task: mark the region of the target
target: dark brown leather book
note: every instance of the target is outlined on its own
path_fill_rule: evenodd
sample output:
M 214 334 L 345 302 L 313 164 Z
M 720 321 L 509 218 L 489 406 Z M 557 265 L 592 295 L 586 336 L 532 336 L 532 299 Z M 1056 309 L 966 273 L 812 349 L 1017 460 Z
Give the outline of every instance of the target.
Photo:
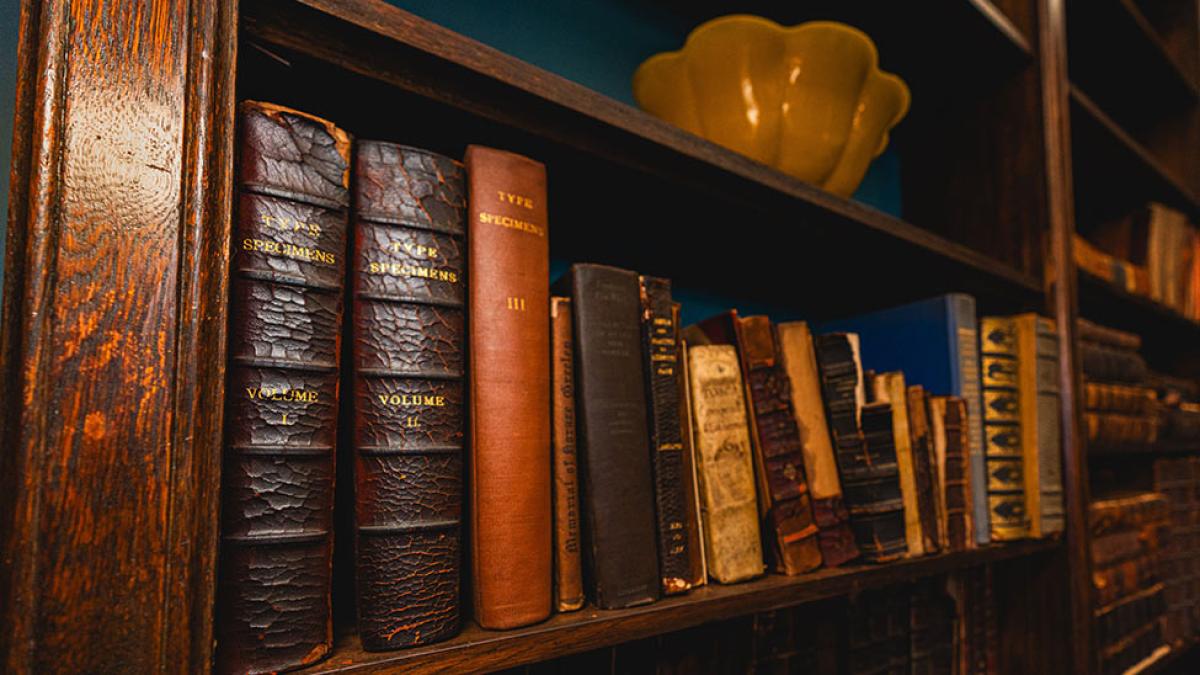
M 850 333 L 833 333 L 816 337 L 815 345 L 827 417 L 832 435 L 845 502 L 850 512 L 852 529 L 864 560 L 875 562 L 890 561 L 906 553 L 904 514 L 893 436 L 890 403 L 863 405 L 865 395 L 857 335 Z
M 578 473 L 576 434 L 574 355 L 571 302 L 567 297 L 551 297 L 551 348 L 553 461 L 554 535 L 554 598 L 557 611 L 562 612 L 578 610 L 583 606 L 585 599 L 582 576 Z
M 847 631 L 847 650 L 845 668 L 846 675 L 873 675 L 910 673 L 910 615 L 908 591 L 903 586 L 885 589 L 868 591 L 856 597 L 848 604 Z
M 782 362 L 774 328 L 766 316 L 739 317 L 735 309 L 696 324 L 714 344 L 732 344 L 737 347 L 745 386 L 748 418 L 758 491 L 759 512 L 765 539 L 771 542 L 769 557 L 778 571 L 792 575 L 812 570 L 821 565 L 821 554 L 804 467 L 803 448 L 792 407 L 790 383 Z
M 946 525 L 946 547 L 951 551 L 961 551 L 974 547 L 974 528 L 973 524 L 969 462 L 969 428 L 965 401 L 959 397 L 934 396 L 929 398 L 929 414 L 933 423 L 936 442 L 940 443 L 938 454 L 944 494 Z
M 469 146 L 466 155 L 469 191 L 468 264 L 470 454 L 469 472 L 472 585 L 476 621 L 485 628 L 513 628 L 547 619 L 552 605 L 551 403 L 549 317 L 549 261 L 546 177 L 544 165 L 523 156 L 479 146 Z
M 1097 342 L 1080 341 L 1080 356 L 1084 377 L 1091 381 L 1126 383 L 1137 385 L 1145 381 L 1148 374 L 1146 363 L 1138 353 Z
M 919 512 L 926 554 L 940 551 L 939 520 L 938 514 L 944 510 L 944 506 L 938 503 L 940 495 L 936 473 L 936 459 L 930 429 L 924 389 L 919 385 L 910 385 L 906 392 L 912 455 L 914 464 Z
M 356 144 L 351 269 L 350 339 L 355 502 L 355 574 L 358 629 L 364 650 L 374 651 L 435 642 L 459 632 L 459 611 L 464 438 L 465 176 L 461 163 L 428 151 L 380 141 L 360 141 Z
M 226 672 L 272 672 L 305 666 L 325 658 L 332 646 L 331 605 L 332 528 L 339 363 L 347 221 L 350 136 L 327 121 L 272 104 L 246 101 L 239 107 L 239 183 L 230 287 L 229 357 L 226 405 L 219 584 L 216 613 L 217 669 Z
M 655 502 L 648 427 L 641 340 L 641 308 L 638 277 L 634 272 L 596 264 L 574 264 L 562 281 L 572 299 L 576 345 L 576 392 L 581 488 L 584 518 L 585 564 L 589 571 L 595 602 L 601 608 L 621 608 L 652 602 L 659 597 L 660 577 L 656 541 Z
M 683 469 L 683 446 L 680 416 L 680 393 L 679 333 L 672 312 L 670 280 L 643 276 L 640 280 L 643 354 L 645 360 L 646 394 L 648 404 L 651 463 L 654 472 L 659 561 L 662 591 L 665 596 L 686 592 L 691 586 L 689 576 L 689 544 L 685 522 L 686 508 Z
M 1085 409 L 1089 411 L 1100 411 L 1113 412 L 1134 415 L 1145 415 L 1154 411 L 1156 402 L 1156 396 L 1153 388 L 1093 382 L 1085 382 Z
M 693 588 L 707 584 L 708 575 L 704 541 L 697 451 L 693 421 L 691 396 L 689 382 L 689 358 L 687 350 L 687 342 L 683 339 L 680 319 L 681 309 L 679 302 L 672 302 L 672 317 L 677 334 L 680 373 L 679 392 L 683 450 L 683 479 L 685 502 L 685 527 L 688 540 L 688 573 L 686 579 Z
M 951 675 L 954 671 L 954 634 L 955 612 L 954 601 L 945 592 L 945 577 L 935 577 L 914 582 L 910 595 L 910 645 L 911 675 Z

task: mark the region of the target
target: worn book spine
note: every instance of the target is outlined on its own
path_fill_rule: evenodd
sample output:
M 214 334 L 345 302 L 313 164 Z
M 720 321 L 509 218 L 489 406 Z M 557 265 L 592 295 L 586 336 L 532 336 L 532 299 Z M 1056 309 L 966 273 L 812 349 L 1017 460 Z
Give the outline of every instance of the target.
M 804 466 L 814 514 L 823 564 L 830 567 L 837 566 L 858 557 L 859 552 L 849 525 L 849 514 L 844 504 L 833 446 L 825 416 L 821 393 L 821 385 L 811 333 L 805 322 L 785 322 L 777 326 L 781 359 L 791 387 L 793 410 L 803 449 Z
M 958 397 L 929 397 L 929 413 L 940 429 L 944 442 L 939 460 L 942 466 L 944 498 L 946 509 L 947 548 L 952 551 L 960 551 L 975 547 L 971 481 L 969 458 L 969 438 L 970 430 L 966 419 L 968 415 L 965 401 Z
M 936 493 L 938 546 L 942 551 L 950 551 L 949 524 L 949 514 L 947 496 L 946 454 L 947 442 L 945 423 L 945 398 L 934 397 L 922 392 L 924 396 L 925 406 L 929 427 L 929 432 L 935 484 L 934 489 Z
M 944 506 L 936 472 L 936 460 L 926 404 L 927 397 L 921 385 L 911 385 L 906 389 L 907 408 L 919 512 L 924 550 L 928 553 L 938 552 L 942 546 L 943 534 L 939 523 L 944 517 Z
M 1083 374 L 1090 381 L 1125 383 L 1136 385 L 1144 381 L 1147 376 L 1147 367 L 1143 358 L 1136 352 L 1102 343 L 1081 340 L 1079 348 Z
M 1148 451 L 1158 439 L 1160 422 L 1156 416 L 1137 416 L 1115 413 L 1087 411 L 1085 415 L 1085 423 L 1089 452 L 1096 453 L 1130 451 Z
M 691 586 L 689 579 L 689 544 L 685 522 L 686 514 L 685 489 L 683 471 L 683 445 L 680 409 L 679 333 L 672 311 L 670 280 L 644 276 L 639 279 L 640 291 L 643 349 L 648 407 L 651 462 L 653 471 L 661 587 L 663 594 L 672 595 L 687 591 Z
M 511 628 L 541 621 L 550 614 L 552 603 L 552 491 L 550 411 L 549 264 L 546 174 L 542 164 L 520 155 L 472 145 L 466 152 L 469 202 L 468 247 L 468 329 L 470 434 L 468 476 L 474 618 L 484 628 Z
M 906 541 L 909 556 L 920 556 L 925 554 L 924 535 L 921 522 L 916 472 L 916 462 L 913 451 L 909 412 L 907 408 L 907 386 L 902 372 L 895 371 L 876 374 L 869 379 L 873 400 L 891 404 L 895 453 L 899 472 L 900 486 L 903 501 Z
M 1030 527 L 1026 510 L 1023 435 L 1019 388 L 1018 332 L 1015 319 L 1011 317 L 984 317 L 981 321 L 982 380 L 984 401 L 984 427 L 987 469 L 987 495 L 993 541 L 1008 541 L 1030 536 Z
M 1085 409 L 1093 411 L 1101 411 L 1114 412 L 1135 415 L 1150 413 L 1153 409 L 1156 399 L 1154 390 L 1144 387 L 1096 382 L 1085 382 Z
M 697 324 L 714 342 L 734 344 L 738 350 L 748 404 L 747 412 L 757 480 L 759 509 L 765 538 L 772 543 L 769 552 L 774 568 L 783 573 L 793 575 L 812 570 L 821 564 L 821 556 L 804 469 L 802 446 L 792 407 L 790 384 L 782 365 L 774 329 L 766 316 L 739 317 L 734 310 Z
M 438 641 L 456 634 L 460 625 L 459 608 L 464 417 L 465 190 L 463 165 L 436 153 L 386 142 L 359 141 L 355 155 L 353 251 L 351 267 L 351 326 L 352 436 L 355 453 L 355 574 L 357 593 L 358 630 L 365 650 L 383 650 Z
M 655 497 L 650 448 L 642 350 L 640 290 L 636 272 L 601 265 L 575 264 L 565 278 L 572 298 L 576 352 L 578 431 L 584 523 L 584 558 L 590 574 L 596 604 L 601 608 L 621 608 L 652 602 L 659 597 L 661 585 L 656 538 Z
M 867 675 L 908 673 L 911 665 L 910 646 L 910 609 L 907 589 L 896 587 L 887 589 L 868 591 L 857 597 L 848 604 L 845 670 L 846 675 Z
M 689 379 L 695 431 L 695 444 L 708 572 L 713 579 L 721 583 L 732 583 L 759 576 L 764 569 L 757 513 L 755 483 L 741 374 L 736 350 L 730 345 L 699 345 L 688 347 Z
M 216 612 L 217 668 L 226 672 L 273 672 L 305 666 L 324 658 L 332 647 L 331 576 L 333 533 L 334 467 L 338 403 L 338 377 L 349 194 L 350 136 L 327 121 L 276 105 L 247 101 L 239 106 L 238 189 L 231 264 L 229 341 L 222 486 L 221 541 Z
M 968 430 L 972 525 L 976 544 L 983 545 L 990 541 L 990 511 L 987 493 L 986 447 L 983 431 L 983 404 L 980 379 L 979 343 L 975 299 L 971 296 L 959 293 L 948 296 L 955 337 L 953 342 L 956 359 L 955 375 L 959 381 L 954 391 L 959 392 L 967 407 L 966 423 Z
M 707 584 L 708 575 L 706 561 L 699 484 L 698 467 L 690 390 L 688 344 L 682 337 L 680 319 L 681 309 L 679 303 L 673 303 L 672 312 L 678 338 L 678 348 L 680 371 L 679 393 L 683 448 L 683 477 L 685 497 L 685 523 L 688 540 L 688 582 L 693 588 Z
M 952 675 L 954 671 L 954 632 L 955 614 L 954 601 L 946 594 L 944 578 L 937 577 L 918 581 L 913 585 L 909 596 L 910 652 L 910 669 L 903 671 L 914 675 Z
M 1052 320 L 1030 313 L 1017 316 L 1020 408 L 1022 419 L 1026 505 L 1031 537 L 1041 537 L 1062 532 L 1065 525 L 1061 472 L 1062 456 L 1059 389 L 1058 342 L 1055 326 Z
M 585 597 L 582 576 L 579 494 L 576 433 L 574 355 L 571 301 L 566 297 L 551 297 L 551 345 L 553 462 L 554 552 L 554 598 L 557 611 L 564 612 L 578 610 L 584 605 Z
M 856 334 L 834 333 L 816 337 L 815 346 L 828 422 L 832 434 L 840 477 L 858 547 L 864 559 L 873 563 L 893 560 L 906 552 L 903 506 L 892 435 L 890 404 L 864 405 L 864 387 Z M 871 438 L 867 440 L 864 427 L 870 421 Z

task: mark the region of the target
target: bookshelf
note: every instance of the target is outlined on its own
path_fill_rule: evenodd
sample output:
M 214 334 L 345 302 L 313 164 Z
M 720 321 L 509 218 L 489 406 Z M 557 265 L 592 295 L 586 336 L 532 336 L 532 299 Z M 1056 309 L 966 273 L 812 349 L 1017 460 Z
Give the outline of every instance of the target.
M 714 584 L 696 589 L 688 594 L 625 610 L 595 610 L 591 605 L 577 612 L 554 615 L 544 623 L 509 631 L 489 631 L 470 625 L 459 636 L 442 643 L 406 650 L 386 652 L 364 652 L 353 634 L 342 635 L 335 643 L 335 655 L 328 660 L 303 672 L 322 673 L 363 672 L 472 672 L 514 667 L 686 629 L 708 622 L 861 592 L 966 567 L 1043 554 L 1057 549 L 1057 541 L 1041 540 L 906 560 L 886 565 L 859 565 L 821 570 L 794 577 L 772 574 L 751 582 L 725 586 Z
M 1200 212 L 1200 157 L 1196 150 L 1200 134 L 1200 36 L 1196 18 L 1200 7 L 1195 1 L 1145 2 L 1133 0 L 1067 3 L 1065 31 L 1069 64 L 1069 114 L 1074 231 L 1086 235 L 1093 228 L 1150 201 L 1158 201 L 1184 213 L 1195 223 Z M 1080 270 L 1077 274 L 1078 315 L 1143 337 L 1143 354 L 1152 369 L 1192 378 L 1200 374 L 1200 324 L 1149 297 L 1133 294 Z M 1079 468 L 1083 499 L 1154 489 L 1153 464 L 1156 458 L 1194 456 L 1200 449 L 1185 443 L 1157 443 L 1153 448 L 1089 455 Z M 1168 672 L 1188 658 L 1196 643 L 1192 640 L 1161 650 L 1136 668 L 1137 672 Z M 1075 586 L 1073 604 L 1082 607 L 1092 605 L 1089 587 Z M 1082 534 L 1090 547 L 1089 531 Z
M 898 3 L 665 2 L 665 9 L 690 25 L 732 11 L 759 13 L 786 23 L 826 17 L 861 26 L 877 40 L 885 63 L 913 87 L 914 109 L 892 138 L 902 163 L 902 212 L 894 216 L 817 190 L 603 96 L 377 0 L 178 0 L 146 15 L 125 13 L 121 2 L 24 3 L 0 364 L 3 372 L 0 525 L 0 662 L 7 669 L 210 671 L 216 556 L 235 101 L 245 96 L 273 100 L 334 119 L 357 135 L 405 141 L 457 156 L 468 141 L 496 145 L 538 157 L 550 171 L 554 257 L 629 266 L 700 291 L 771 303 L 804 318 L 834 318 L 952 290 L 977 295 L 980 314 L 1041 310 L 1060 322 L 1068 533 L 1064 541 L 1022 542 L 975 551 L 718 586 L 632 610 L 557 615 L 541 625 L 504 633 L 473 628 L 443 644 L 383 654 L 363 653 L 339 617 L 334 654 L 308 672 L 511 668 L 696 627 L 702 623 L 802 604 L 984 564 L 995 569 L 1003 672 L 1090 672 L 1092 655 L 1087 538 L 1088 465 L 1081 438 L 1073 318 L 1078 314 L 1153 333 L 1172 364 L 1200 363 L 1197 327 L 1160 307 L 1074 273 L 1070 236 L 1123 204 L 1160 198 L 1196 214 L 1200 180 L 1195 158 L 1197 68 L 1186 59 L 1197 38 L 1174 30 L 1179 15 L 1195 20 L 1195 3 L 1171 0 L 1172 10 L 1115 0 L 1091 4 L 1041 0 L 938 0 L 935 21 Z M 1121 31 L 1131 42 L 1133 81 L 1107 81 L 1090 26 Z M 1163 110 L 1157 116 L 1119 104 L 1124 85 Z

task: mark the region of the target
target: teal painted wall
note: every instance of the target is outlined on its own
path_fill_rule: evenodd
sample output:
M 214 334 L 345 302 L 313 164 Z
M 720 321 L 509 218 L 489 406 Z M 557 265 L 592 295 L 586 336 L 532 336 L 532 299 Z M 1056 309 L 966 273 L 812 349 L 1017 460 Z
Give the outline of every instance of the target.
M 3 279 L 7 226 L 7 214 L 10 160 L 15 98 L 19 17 L 19 3 L 14 0 L 0 0 L 0 176 L 2 180 L 0 184 L 0 279 Z

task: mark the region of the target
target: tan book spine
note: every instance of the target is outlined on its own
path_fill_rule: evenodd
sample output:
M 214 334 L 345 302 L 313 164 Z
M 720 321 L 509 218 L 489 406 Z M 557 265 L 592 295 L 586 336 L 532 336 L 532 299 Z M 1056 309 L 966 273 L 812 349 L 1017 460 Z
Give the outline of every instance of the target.
M 821 383 L 810 329 L 805 322 L 786 322 L 778 324 L 777 330 L 781 356 L 792 389 L 793 411 L 800 434 L 806 475 L 813 505 L 814 516 L 820 531 L 818 535 L 824 564 L 833 567 L 858 557 L 859 552 L 849 525 L 849 515 L 844 504 L 841 484 L 821 392 Z
M 937 511 L 937 532 L 939 548 L 949 551 L 950 545 L 948 519 L 946 463 L 947 438 L 945 424 L 946 398 L 926 395 L 925 399 L 930 431 L 931 450 L 933 455 Z
M 470 213 L 468 239 L 470 443 L 469 466 L 472 587 L 476 622 L 488 629 L 514 628 L 546 619 L 552 607 L 553 543 L 550 409 L 549 262 L 545 167 L 521 155 L 471 145 L 466 151 Z
M 555 604 L 559 613 L 581 609 L 585 599 L 582 581 L 579 517 L 577 461 L 575 429 L 574 353 L 570 299 L 563 297 L 551 297 L 552 402 L 554 531 L 554 560 Z
M 1040 469 L 1042 452 L 1049 452 L 1051 448 L 1042 448 L 1039 442 L 1039 408 L 1038 401 L 1037 318 L 1037 314 L 1025 314 L 1014 317 L 1017 339 L 1018 391 L 1022 438 L 1025 502 L 1030 536 L 1037 538 L 1044 536 Z
M 710 576 L 718 582 L 729 583 L 745 580 L 762 574 L 764 568 L 759 529 L 754 473 L 741 374 L 736 349 L 730 345 L 690 346 L 689 380 L 692 396 L 700 491 L 702 500 L 706 555 Z
M 918 557 L 925 554 L 918 502 L 918 496 L 907 405 L 907 389 L 903 373 L 898 371 L 876 374 L 871 380 L 872 393 L 874 401 L 891 403 L 892 407 L 892 421 L 895 449 L 899 473 L 899 479 L 903 505 L 906 540 L 908 551 L 905 557 Z
M 936 462 L 927 408 L 927 396 L 922 386 L 918 385 L 907 386 L 906 397 L 918 496 L 918 503 L 924 547 L 927 554 L 938 552 L 941 547 L 941 530 L 939 523 L 944 517 L 944 503 L 943 496 L 938 486 L 936 472 Z

